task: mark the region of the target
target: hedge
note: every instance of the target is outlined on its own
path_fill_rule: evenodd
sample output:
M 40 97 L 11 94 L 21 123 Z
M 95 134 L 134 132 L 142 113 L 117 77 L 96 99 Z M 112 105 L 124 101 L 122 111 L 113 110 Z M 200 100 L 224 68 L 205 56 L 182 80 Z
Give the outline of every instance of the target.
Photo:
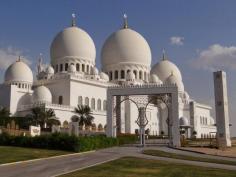
M 35 148 L 48 149 L 63 150 L 67 151 L 80 152 L 99 149 L 104 148 L 121 145 L 124 144 L 132 143 L 136 141 L 136 137 L 132 135 L 126 135 L 120 136 L 117 138 L 107 137 L 103 135 L 86 137 L 78 137 L 73 135 L 71 136 L 67 134 L 58 133 L 54 133 L 50 134 L 37 136 L 33 137 L 27 136 L 13 136 L 6 133 L 2 133 L 0 136 L 0 145 L 11 146 L 28 147 Z

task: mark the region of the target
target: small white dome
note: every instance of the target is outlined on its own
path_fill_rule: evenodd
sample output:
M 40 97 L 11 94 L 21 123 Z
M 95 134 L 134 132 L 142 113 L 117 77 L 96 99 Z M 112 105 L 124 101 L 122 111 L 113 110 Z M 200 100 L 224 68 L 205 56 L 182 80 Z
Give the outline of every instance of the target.
M 185 117 L 181 117 L 179 120 L 179 125 L 182 126 L 189 126 L 189 122 L 187 118 Z
M 158 77 L 156 74 L 151 74 L 150 78 L 150 82 L 153 83 L 162 84 L 162 82 Z
M 46 73 L 49 74 L 53 75 L 54 74 L 54 70 L 52 66 L 48 66 L 46 69 Z
M 135 74 L 133 72 L 129 71 L 127 74 L 126 80 L 129 81 L 134 81 L 135 79 Z
M 176 76 L 178 80 L 182 81 L 182 76 L 180 71 L 176 65 L 170 61 L 166 59 L 165 59 L 163 60 L 162 60 L 158 63 L 153 66 L 151 70 L 151 74 L 156 74 L 163 82 L 169 77 L 170 73 L 172 73 Z
M 92 69 L 92 75 L 98 75 L 99 73 L 98 69 L 94 66 Z
M 102 72 L 100 74 L 100 78 L 106 81 L 109 81 L 109 77 L 106 73 Z
M 95 63 L 96 50 L 95 47 L 94 43 L 91 37 L 83 30 L 75 26 L 71 27 L 69 27 L 58 33 L 54 39 L 51 45 L 50 51 L 51 57 L 51 62 L 53 63 L 57 63 L 56 60 L 58 60 L 62 59 L 66 57 L 76 59 L 76 58 L 86 60 Z
M 179 91 L 183 92 L 184 91 L 184 87 L 183 82 L 176 77 L 172 72 L 167 79 L 166 78 L 165 84 L 176 84 L 178 88 Z
M 145 66 L 150 67 L 151 63 L 151 53 L 150 48 L 147 42 L 142 35 L 131 29 L 127 28 L 128 29 L 122 29 L 115 32 L 108 37 L 103 46 L 101 54 L 102 64 L 102 68 L 106 70 L 106 68 L 112 65 L 123 64 L 140 64 Z
M 70 64 L 68 68 L 68 72 L 73 73 L 77 72 L 76 71 L 76 66 L 72 64 Z
M 38 86 L 40 87 L 35 88 L 33 94 L 33 103 L 43 103 L 41 102 L 47 103 L 51 103 L 52 101 L 52 95 L 50 91 L 47 87 L 43 86 Z
M 22 61 L 17 61 L 15 62 L 9 66 L 5 73 L 5 81 L 6 83 L 19 82 L 33 83 L 33 74 L 31 70 L 27 64 L 26 64 Z

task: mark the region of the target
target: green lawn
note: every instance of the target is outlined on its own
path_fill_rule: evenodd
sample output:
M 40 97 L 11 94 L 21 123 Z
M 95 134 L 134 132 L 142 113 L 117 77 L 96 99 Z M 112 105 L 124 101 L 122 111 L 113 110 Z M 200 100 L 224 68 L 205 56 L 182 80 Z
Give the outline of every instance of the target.
M 0 164 L 12 162 L 27 160 L 41 158 L 49 157 L 54 156 L 66 154 L 72 153 L 70 152 L 54 150 L 37 149 L 31 148 L 13 147 L 11 146 L 0 146 Z
M 126 157 L 96 166 L 77 171 L 75 172 L 60 176 L 61 177 L 227 177 L 236 177 L 236 172 L 234 171 L 223 170 L 210 168 L 201 167 L 179 164 L 171 163 L 162 161 L 150 160 L 131 157 Z
M 223 160 L 219 160 L 206 158 L 196 157 L 186 155 L 182 155 L 174 153 L 165 152 L 160 150 L 144 150 L 144 152 L 142 153 L 149 155 L 157 156 L 161 157 L 165 157 L 179 159 L 189 160 L 194 161 L 198 161 L 214 163 L 225 164 L 232 165 L 236 165 L 236 162 Z

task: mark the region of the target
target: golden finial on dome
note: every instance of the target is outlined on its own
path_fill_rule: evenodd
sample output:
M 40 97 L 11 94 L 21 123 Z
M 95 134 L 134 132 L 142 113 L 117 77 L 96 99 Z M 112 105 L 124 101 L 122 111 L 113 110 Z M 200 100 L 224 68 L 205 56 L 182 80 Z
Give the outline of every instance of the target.
M 127 19 L 128 17 L 126 13 L 123 15 L 124 20 L 124 24 L 123 28 L 126 29 L 128 28 L 128 23 Z
M 71 23 L 72 27 L 75 26 L 76 26 L 76 14 L 74 13 L 72 13 L 72 25 Z
M 20 62 L 21 60 L 21 56 L 19 54 L 17 62 Z
M 162 60 L 167 60 L 166 53 L 165 49 L 163 47 L 162 54 Z

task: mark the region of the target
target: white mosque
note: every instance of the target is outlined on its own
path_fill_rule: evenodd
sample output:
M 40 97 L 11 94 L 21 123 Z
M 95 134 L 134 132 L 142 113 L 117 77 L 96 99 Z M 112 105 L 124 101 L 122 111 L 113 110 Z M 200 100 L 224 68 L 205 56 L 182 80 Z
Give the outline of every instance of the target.
M 95 130 L 104 130 L 106 126 L 107 104 L 107 88 L 111 86 L 117 86 L 125 84 L 137 85 L 150 84 L 176 84 L 179 92 L 179 120 L 180 126 L 189 127 L 188 136 L 190 137 L 194 130 L 198 138 L 205 138 L 209 137 L 216 132 L 215 122 L 210 113 L 212 108 L 210 106 L 199 103 L 191 99 L 184 87 L 181 73 L 177 66 L 168 59 L 164 54 L 161 60 L 153 66 L 151 66 L 152 56 L 150 48 L 148 43 L 143 36 L 134 30 L 128 27 L 127 21 L 127 17 L 124 17 L 124 27 L 113 33 L 108 37 L 103 46 L 101 53 L 101 61 L 102 67 L 100 72 L 95 65 L 96 53 L 96 49 L 93 41 L 89 34 L 75 25 L 75 18 L 73 18 L 71 26 L 66 28 L 57 34 L 53 40 L 50 49 L 51 63 L 47 66 L 43 64 L 40 58 L 36 77 L 33 76 L 33 72 L 27 64 L 19 59 L 8 67 L 5 73 L 4 81 L 0 86 L 0 105 L 9 108 L 12 115 L 19 116 L 24 116 L 28 114 L 33 107 L 43 106 L 54 110 L 62 125 L 67 125 L 75 114 L 74 109 L 77 105 L 89 105 L 95 118 L 93 126 Z M 149 129 L 151 135 L 167 134 L 167 128 L 165 108 L 150 105 L 147 112 L 148 122 L 147 128 Z M 137 115 L 137 111 L 131 103 L 124 102 L 121 106 L 121 133 L 135 133 L 138 128 L 136 123 Z

